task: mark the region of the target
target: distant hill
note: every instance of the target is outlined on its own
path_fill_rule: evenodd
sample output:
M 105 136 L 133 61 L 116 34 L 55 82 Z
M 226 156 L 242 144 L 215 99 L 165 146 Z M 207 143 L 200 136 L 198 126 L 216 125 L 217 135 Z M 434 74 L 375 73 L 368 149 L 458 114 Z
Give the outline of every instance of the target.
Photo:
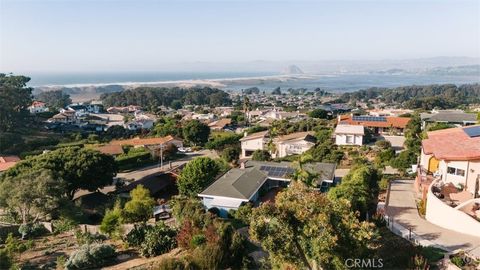
M 289 65 L 289 66 L 285 68 L 282 72 L 282 74 L 288 75 L 293 74 L 304 74 L 304 73 L 298 66 L 294 65 Z

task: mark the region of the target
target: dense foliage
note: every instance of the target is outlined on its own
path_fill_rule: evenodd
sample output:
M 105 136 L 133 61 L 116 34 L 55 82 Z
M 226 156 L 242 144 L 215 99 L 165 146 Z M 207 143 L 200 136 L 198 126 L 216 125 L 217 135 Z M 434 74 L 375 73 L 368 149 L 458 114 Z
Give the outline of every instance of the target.
M 195 196 L 204 189 L 211 183 L 212 183 L 219 172 L 219 167 L 215 161 L 210 158 L 206 157 L 198 157 L 186 164 L 185 168 L 181 172 L 177 180 L 178 189 L 181 195 Z
M 208 140 L 210 133 L 210 128 L 205 124 L 197 120 L 190 120 L 182 125 L 182 130 L 183 138 L 188 142 L 194 145 L 201 145 L 205 144 Z
M 65 192 L 65 184 L 63 180 L 59 179 L 55 179 L 53 172 L 45 169 L 38 169 L 25 172 L 21 174 L 13 175 L 5 175 L 0 182 L 0 207 L 4 207 L 13 213 L 17 214 L 22 224 L 33 223 L 46 216 L 58 208 L 61 202 L 62 196 Z
M 121 92 L 109 93 L 105 93 L 101 95 L 101 99 L 105 107 L 116 106 L 138 105 L 147 108 L 155 108 L 159 106 L 168 106 L 177 108 L 184 105 L 207 105 L 216 106 L 227 105 L 231 102 L 227 93 L 221 90 L 207 87 L 201 88 L 194 88 L 188 89 L 173 87 L 175 88 L 166 88 L 162 87 L 158 88 L 150 87 L 142 87 L 132 90 L 126 90 Z
M 258 241 L 269 254 L 269 259 L 274 268 L 288 269 L 313 269 L 316 264 L 323 269 L 344 269 L 346 258 L 361 258 L 369 256 L 372 252 L 373 242 L 376 238 L 376 231 L 372 223 L 360 222 L 355 214 L 350 211 L 350 203 L 346 200 L 330 200 L 324 195 L 307 187 L 303 183 L 295 181 L 291 184 L 289 188 L 277 195 L 274 203 L 263 204 L 253 210 L 250 226 L 250 234 L 253 240 Z
M 269 152 L 270 151 L 264 150 L 260 150 L 258 149 L 254 151 L 252 155 L 252 160 L 257 161 L 267 161 L 271 160 L 271 156 Z
M 341 184 L 331 189 L 328 193 L 328 197 L 333 200 L 344 199 L 350 201 L 351 211 L 354 212 L 359 212 L 361 218 L 366 219 L 367 215 L 372 216 L 376 211 L 379 190 L 378 183 L 380 180 L 380 176 L 376 169 L 370 166 L 363 165 L 352 168 L 346 176 L 342 178 Z
M 126 222 L 146 222 L 152 215 L 153 207 L 155 203 L 154 199 L 150 195 L 149 190 L 145 188 L 141 185 L 139 185 L 130 192 L 130 200 L 126 203 L 122 212 L 123 220 Z
M 32 88 L 26 87 L 27 82 L 31 79 L 24 76 L 16 76 L 0 73 L 0 132 L 12 131 L 19 127 L 24 125 L 25 120 L 29 114 L 26 108 L 32 103 L 31 96 Z
M 97 268 L 103 266 L 114 258 L 115 254 L 115 250 L 112 246 L 103 244 L 93 244 L 91 245 L 84 245 L 78 250 L 71 254 L 69 258 L 66 262 L 64 266 L 66 270 L 75 269 L 84 269 Z
M 341 101 L 346 102 L 366 101 L 370 99 L 379 99 L 389 104 L 402 104 L 404 107 L 414 109 L 420 108 L 428 110 L 432 109 L 436 107 L 441 108 L 450 108 L 465 104 L 480 103 L 480 84 L 468 84 L 457 86 L 453 84 L 441 84 L 443 85 L 408 86 L 393 88 L 371 88 L 354 92 L 342 94 Z
M 69 147 L 56 150 L 39 155 L 30 157 L 20 162 L 0 176 L 1 178 L 14 177 L 31 174 L 33 171 L 44 170 L 49 170 L 53 173 L 53 178 L 59 181 L 62 180 L 65 182 L 65 193 L 69 198 L 73 198 L 75 192 L 81 189 L 92 191 L 96 190 L 112 183 L 112 179 L 116 174 L 116 166 L 113 157 L 90 149 L 74 147 Z
M 72 103 L 72 100 L 71 100 L 69 95 L 62 92 L 64 91 L 61 90 L 55 90 L 51 91 L 44 91 L 35 96 L 36 99 L 40 101 L 45 102 L 48 107 L 51 108 L 58 110 L 58 109 L 63 108 Z

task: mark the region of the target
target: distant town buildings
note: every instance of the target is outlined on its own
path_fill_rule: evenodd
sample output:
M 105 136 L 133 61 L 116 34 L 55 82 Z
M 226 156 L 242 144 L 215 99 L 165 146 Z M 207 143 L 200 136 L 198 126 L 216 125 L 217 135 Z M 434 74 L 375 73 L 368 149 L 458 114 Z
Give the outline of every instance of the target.
M 32 115 L 33 114 L 41 113 L 49 111 L 49 109 L 46 105 L 46 103 L 39 101 L 33 101 L 31 105 L 28 108 L 28 109 Z

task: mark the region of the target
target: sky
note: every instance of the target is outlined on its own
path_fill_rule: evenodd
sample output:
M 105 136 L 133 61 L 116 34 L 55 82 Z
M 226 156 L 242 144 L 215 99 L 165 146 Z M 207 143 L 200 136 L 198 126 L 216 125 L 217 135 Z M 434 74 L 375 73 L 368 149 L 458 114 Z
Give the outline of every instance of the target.
M 185 0 L 167 1 L 141 0 L 130 1 L 84 0 L 0 0 L 0 72 L 43 71 L 101 71 L 166 69 L 170 65 L 201 62 L 230 63 L 256 61 L 292 61 L 408 59 L 447 56 L 480 57 L 480 1 L 448 0 L 415 1 L 411 0 L 345 1 L 253 1 L 228 0 L 222 1 Z

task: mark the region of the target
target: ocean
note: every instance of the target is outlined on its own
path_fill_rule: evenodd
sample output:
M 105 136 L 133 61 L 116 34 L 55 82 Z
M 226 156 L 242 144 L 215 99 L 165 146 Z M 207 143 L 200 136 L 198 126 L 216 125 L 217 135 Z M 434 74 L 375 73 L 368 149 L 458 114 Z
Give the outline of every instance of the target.
M 118 72 L 116 73 L 53 73 L 24 74 L 32 78 L 29 84 L 31 87 L 50 85 L 103 84 L 122 84 L 148 82 L 180 81 L 191 80 L 217 80 L 233 78 L 257 78 L 250 80 L 229 80 L 223 81 L 225 90 L 239 90 L 255 86 L 267 92 L 277 87 L 281 87 L 281 89 L 296 88 L 303 88 L 312 89 L 319 88 L 335 92 L 342 92 L 353 91 L 373 87 L 393 87 L 413 85 L 442 84 L 450 83 L 455 84 L 480 83 L 480 76 L 438 75 L 431 75 L 421 74 L 417 75 L 407 74 L 391 75 L 393 74 L 329 74 L 315 75 L 308 78 L 301 78 L 285 80 L 279 80 L 273 79 L 279 73 L 257 72 L 141 72 Z M 271 76 L 264 79 L 258 79 L 258 77 Z

